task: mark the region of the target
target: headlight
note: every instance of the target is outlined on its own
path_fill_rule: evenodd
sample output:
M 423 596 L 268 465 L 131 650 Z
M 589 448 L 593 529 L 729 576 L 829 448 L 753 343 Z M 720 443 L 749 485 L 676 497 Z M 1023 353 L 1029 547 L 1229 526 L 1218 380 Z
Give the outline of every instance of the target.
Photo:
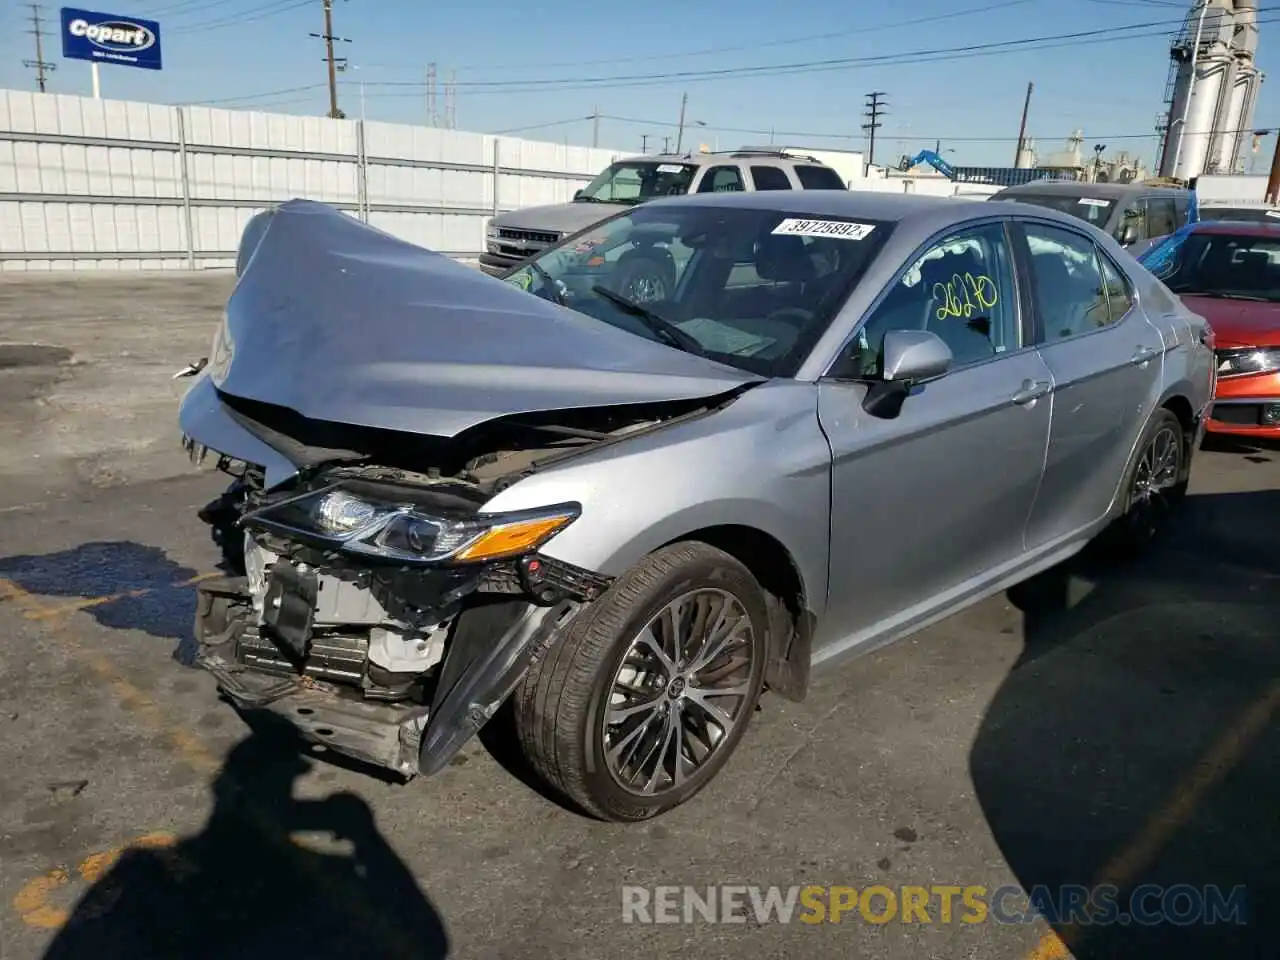
M 1280 348 L 1264 348 L 1248 347 L 1246 348 L 1225 349 L 1216 351 L 1218 365 L 1217 370 L 1218 376 L 1223 377 L 1265 373 L 1280 371 Z
M 334 486 L 274 504 L 245 516 L 244 522 L 349 554 L 400 562 L 423 563 L 476 563 L 515 557 L 535 550 L 578 517 L 581 508 L 576 504 L 561 504 L 536 510 L 496 514 L 477 514 L 454 518 L 433 514 L 429 506 L 416 502 L 408 491 L 403 499 L 384 489 L 371 490 Z
M 220 386 L 224 381 L 234 354 L 234 343 L 231 336 L 228 319 L 225 311 L 214 333 L 213 341 L 211 345 L 207 370 L 211 380 L 215 386 Z
M 493 219 L 486 220 L 485 234 L 486 238 L 491 239 L 496 238 L 498 234 L 496 225 Z

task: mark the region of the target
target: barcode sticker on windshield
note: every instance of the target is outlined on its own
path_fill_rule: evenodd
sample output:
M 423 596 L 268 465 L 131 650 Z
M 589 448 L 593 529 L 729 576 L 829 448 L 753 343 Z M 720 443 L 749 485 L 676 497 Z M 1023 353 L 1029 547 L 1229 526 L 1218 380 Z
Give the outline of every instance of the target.
M 656 169 L 658 173 L 680 173 L 683 168 L 681 164 L 659 164 Z
M 1105 207 L 1109 205 L 1108 201 L 1089 198 L 1082 198 L 1078 200 L 1078 204 L 1094 207 Z
M 863 240 L 874 230 L 874 225 L 846 221 L 788 218 L 781 221 L 771 232 L 775 235 L 808 236 L 813 237 L 833 237 L 852 240 Z

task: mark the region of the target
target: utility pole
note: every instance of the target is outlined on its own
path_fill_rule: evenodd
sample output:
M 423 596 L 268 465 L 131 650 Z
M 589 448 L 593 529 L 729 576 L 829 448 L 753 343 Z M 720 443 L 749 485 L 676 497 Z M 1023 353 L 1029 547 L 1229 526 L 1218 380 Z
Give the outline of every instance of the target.
M 687 92 L 682 94 L 678 126 L 676 145 L 676 154 L 681 152 L 686 113 L 687 101 Z
M 1029 110 L 1029 105 L 1033 90 L 1033 82 L 1028 82 L 1019 131 L 1015 156 L 1015 168 L 1019 164 L 1022 154 L 1025 141 L 1026 128 Z
M 592 143 L 592 147 L 597 149 L 599 140 L 599 127 L 600 115 L 598 105 L 593 108 L 592 120 L 593 118 Z
M 866 95 L 867 109 L 864 115 L 869 118 L 867 123 L 862 125 L 862 129 L 868 133 L 869 140 L 868 149 L 868 156 L 863 175 L 867 176 L 874 161 L 876 130 L 883 126 L 879 119 L 888 112 L 884 106 L 883 99 L 887 94 L 882 91 L 874 91 Z
M 642 155 L 647 153 L 647 141 L 650 135 L 646 134 L 641 134 L 642 144 Z
M 670 153 L 670 136 L 663 136 L 663 155 Z
M 335 119 L 343 119 L 346 115 L 338 108 L 337 89 L 337 60 L 342 59 L 345 63 L 345 58 L 335 58 L 334 47 L 334 41 L 351 43 L 349 38 L 333 36 L 332 19 L 332 6 L 333 0 L 323 0 L 324 22 L 324 34 L 310 33 L 309 37 L 323 39 L 326 45 L 326 55 L 330 103 L 329 117 Z
M 35 37 L 35 60 L 23 60 L 24 67 L 35 70 L 38 89 L 42 93 L 46 92 L 46 72 L 50 72 L 56 69 L 55 63 L 43 61 L 43 27 L 40 15 L 40 5 L 34 2 L 29 5 L 31 9 L 31 20 L 33 28 L 27 32 Z
M 438 126 L 437 97 L 437 66 L 435 62 L 427 64 L 426 75 L 427 121 L 429 126 L 434 127 Z
M 445 125 L 447 129 L 456 129 L 456 71 L 451 70 L 445 89 Z
M 1265 196 L 1265 202 L 1273 206 L 1280 202 L 1280 131 L 1277 131 L 1276 143 Z

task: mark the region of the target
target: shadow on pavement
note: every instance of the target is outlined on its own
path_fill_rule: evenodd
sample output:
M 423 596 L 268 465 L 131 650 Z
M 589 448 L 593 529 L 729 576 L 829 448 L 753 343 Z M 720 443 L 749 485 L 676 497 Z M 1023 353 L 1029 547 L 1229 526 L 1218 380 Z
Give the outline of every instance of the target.
M 407 869 L 378 832 L 371 809 L 354 794 L 338 793 L 319 800 L 297 800 L 292 797 L 294 780 L 309 768 L 300 737 L 288 721 L 265 713 L 254 717 L 254 732 L 232 750 L 214 782 L 215 807 L 203 832 L 164 849 L 130 849 L 84 896 L 45 954 L 46 960 L 171 960 L 175 958 L 340 958 L 355 957 L 439 960 L 448 956 L 449 943 L 442 921 Z M 298 832 L 328 834 L 351 851 L 324 852 L 292 842 Z
M 994 836 L 1025 892 L 1048 891 L 1043 912 L 1080 960 L 1144 957 L 1185 958 L 1274 956 L 1280 892 L 1280 589 L 1280 491 L 1191 496 L 1178 522 L 1143 560 L 1120 567 L 1087 555 L 1010 592 L 1010 599 L 1024 611 L 1025 650 L 988 709 L 969 758 L 976 792 Z M 1140 911 L 1127 922 L 1083 924 L 1073 930 L 1064 886 L 1107 884 L 1117 886 L 1114 916 Z M 1219 923 L 1204 922 L 1216 896 Z M 1135 898 L 1145 884 L 1161 885 Z
M 50 553 L 0 557 L 0 576 L 36 596 L 84 599 L 115 597 L 86 609 L 103 627 L 140 630 L 156 637 L 180 640 L 190 635 L 193 605 L 192 587 L 184 583 L 197 575 L 197 571 L 170 560 L 163 549 L 130 541 L 85 542 L 72 549 Z

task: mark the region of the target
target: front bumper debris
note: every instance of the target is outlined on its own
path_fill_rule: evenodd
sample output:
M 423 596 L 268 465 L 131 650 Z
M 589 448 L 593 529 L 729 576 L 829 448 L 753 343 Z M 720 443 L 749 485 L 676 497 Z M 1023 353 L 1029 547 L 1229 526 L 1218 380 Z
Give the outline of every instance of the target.
M 438 772 L 493 715 L 528 669 L 547 651 L 557 631 L 564 628 L 583 606 L 580 600 L 566 599 L 542 607 L 519 597 L 494 595 L 462 612 L 458 619 L 428 704 L 375 702 L 362 698 L 358 689 L 309 675 L 260 669 L 262 639 L 257 629 L 246 577 L 221 577 L 199 583 L 194 637 L 178 647 L 177 660 L 212 673 L 221 692 L 243 713 L 266 710 L 289 720 L 307 741 L 406 778 Z

